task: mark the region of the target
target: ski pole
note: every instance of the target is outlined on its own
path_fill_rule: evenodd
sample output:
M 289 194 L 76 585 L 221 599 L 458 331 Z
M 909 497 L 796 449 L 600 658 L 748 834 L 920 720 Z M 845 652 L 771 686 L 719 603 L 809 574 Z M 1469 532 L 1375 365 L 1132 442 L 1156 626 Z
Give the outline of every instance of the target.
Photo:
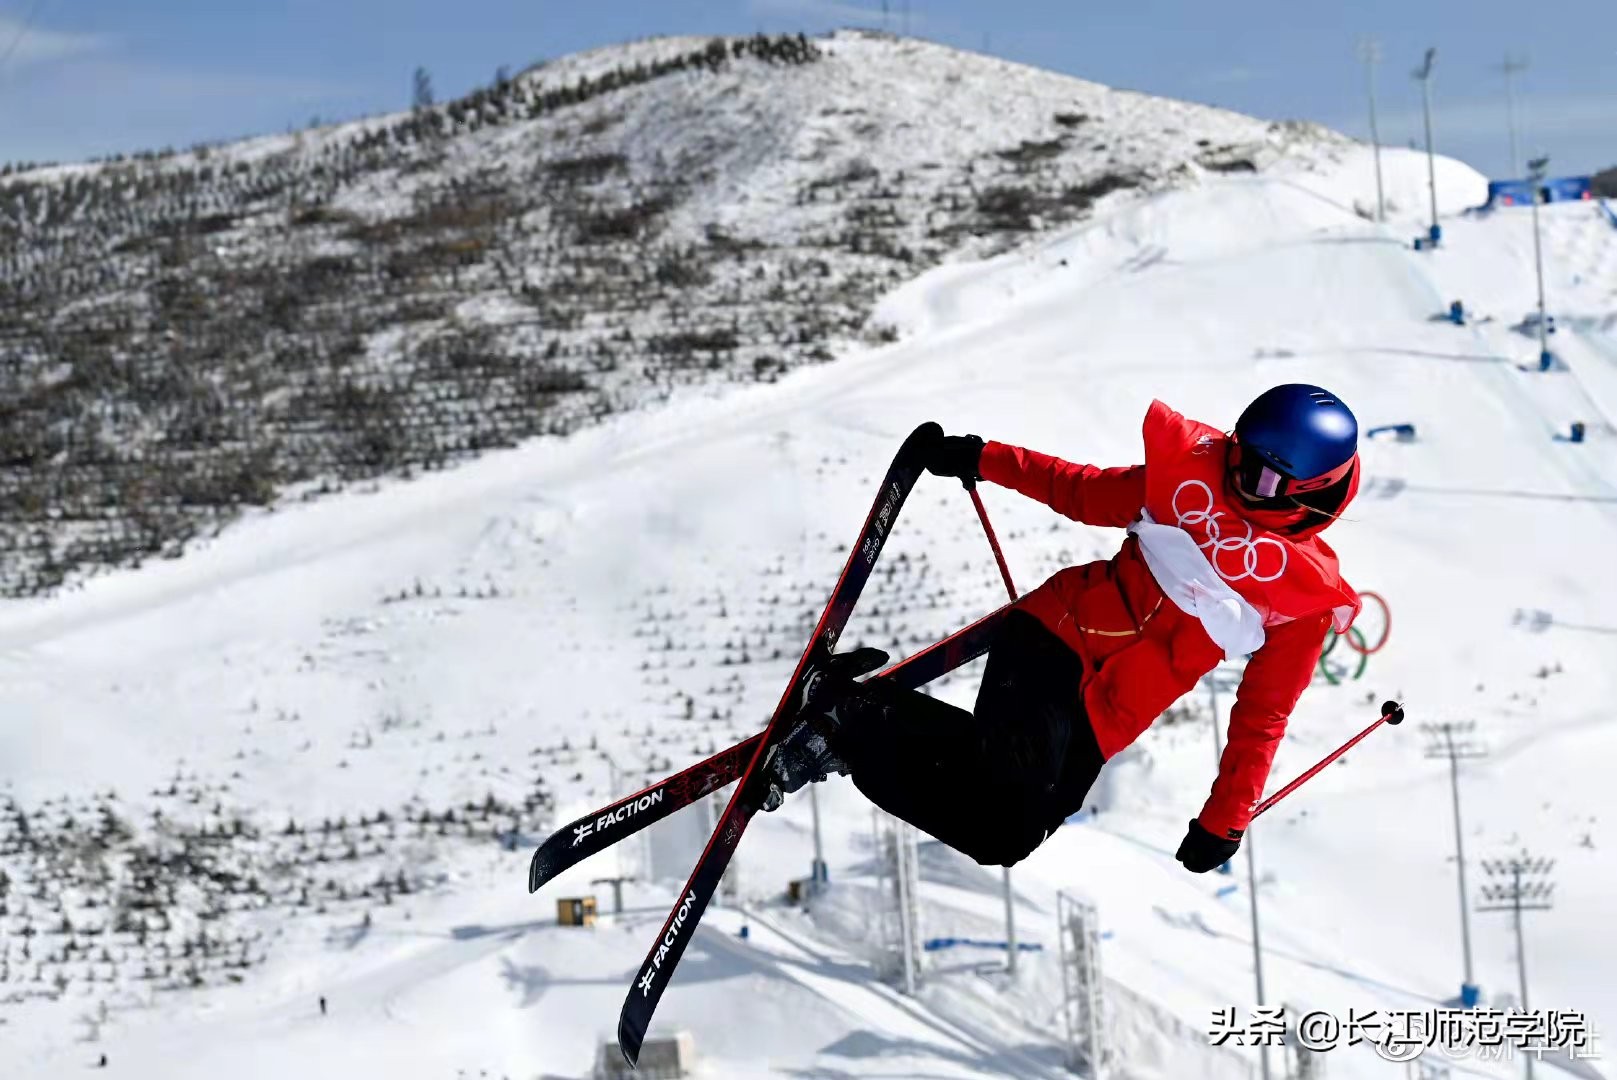
M 962 482 L 971 499 L 994 555 L 1012 604 L 1017 601 L 1018 596 L 1001 549 L 973 479 L 962 477 Z M 1014 918 L 1014 892 L 1012 886 L 1010 866 L 1003 867 L 1004 896 L 1006 916 L 1007 971 L 1013 978 L 1016 973 L 1016 963 L 1017 947 Z
M 1383 724 L 1399 725 L 1405 717 L 1401 704 L 1390 700 L 1382 704 L 1380 718 L 1326 757 L 1256 807 L 1252 816 L 1254 820 L 1282 799 L 1337 759 Z
M 1018 599 L 1018 594 L 1015 588 L 999 543 L 990 522 L 984 505 L 973 481 L 963 479 L 963 484 L 971 498 L 992 550 L 1012 603 Z

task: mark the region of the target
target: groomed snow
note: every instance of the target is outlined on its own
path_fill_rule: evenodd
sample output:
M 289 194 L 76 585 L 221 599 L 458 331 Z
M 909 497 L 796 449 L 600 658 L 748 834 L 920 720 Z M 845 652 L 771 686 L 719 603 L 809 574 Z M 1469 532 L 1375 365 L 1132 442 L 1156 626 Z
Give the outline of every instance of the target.
M 531 749 L 567 739 L 578 752 L 551 773 L 561 821 L 615 794 L 604 750 L 628 788 L 652 759 L 691 760 L 695 745 L 755 729 L 773 703 L 801 640 L 793 589 L 817 607 L 892 448 L 920 420 L 1102 464 L 1139 459 L 1139 420 L 1153 396 L 1221 425 L 1275 381 L 1319 381 L 1345 396 L 1364 424 L 1415 423 L 1418 441 L 1366 443 L 1367 490 L 1331 536 L 1352 582 L 1389 598 L 1392 640 L 1361 682 L 1311 689 L 1276 760 L 1274 788 L 1366 724 L 1383 697 L 1406 701 L 1411 723 L 1376 735 L 1257 826 L 1269 1000 L 1332 1010 L 1433 1006 L 1455 994 L 1461 977 L 1446 766 L 1424 758 L 1420 722 L 1473 719 L 1493 754 L 1463 769 L 1467 852 L 1474 861 L 1528 848 L 1556 859 L 1556 907 L 1527 921 L 1533 1007 L 1584 1010 L 1600 1032 L 1617 1031 L 1610 834 L 1617 548 L 1613 230 L 1587 205 L 1545 210 L 1550 291 L 1567 372 L 1537 373 L 1535 341 L 1511 329 L 1534 300 L 1526 215 L 1456 216 L 1483 196 L 1480 176 L 1443 161 L 1444 249 L 1411 252 L 1424 213 L 1424 159 L 1385 153 L 1397 218 L 1383 227 L 1353 213 L 1374 202 L 1368 152 L 1344 146 L 1257 176 L 1206 177 L 1186 190 L 1111 203 L 1095 221 L 988 262 L 943 267 L 889 296 L 880 313 L 907 332 L 900 343 L 719 400 L 698 397 L 417 480 L 256 516 L 191 555 L 0 611 L 0 776 L 22 804 L 113 786 L 133 805 L 175 773 L 239 774 L 234 796 L 272 828 L 291 810 L 306 818 L 520 791 Z M 1104 813 L 1064 829 L 1015 872 L 1023 939 L 1044 944 L 1009 987 L 988 955 L 940 953 L 913 1002 L 873 980 L 854 927 L 870 925 L 869 808 L 845 780 L 821 788 L 833 893 L 812 920 L 775 902 L 810 861 L 806 797 L 755 824 L 737 859 L 740 896 L 756 913 L 715 907 L 678 972 L 658 1021 L 692 1032 L 707 1077 L 1059 1076 L 1053 895 L 1066 888 L 1098 904 L 1124 1078 L 1242 1075 L 1243 1060 L 1196 1045 L 1215 1007 L 1253 1004 L 1245 878 L 1185 875 L 1170 855 L 1212 778 L 1206 717 L 1155 732 L 1109 771 Z M 147 1080 L 585 1076 L 703 832 L 696 809 L 654 831 L 650 852 L 609 853 L 528 897 L 525 851 L 446 846 L 442 887 L 376 913 L 368 931 L 348 915 L 282 918 L 269 960 L 239 988 L 166 996 L 113 1015 L 90 1045 L 76 1023 L 98 994 L 0 1009 L 5 1076 L 75 1077 L 104 1050 L 116 1075 Z M 931 573 L 854 623 L 845 641 L 937 636 L 996 603 L 997 578 L 967 502 L 949 482 L 927 480 L 904 513 L 883 562 L 926 554 Z M 1111 551 L 1117 535 L 1073 525 L 1001 489 L 984 494 L 1024 589 L 1065 563 Z M 922 913 L 931 932 L 998 936 L 997 875 L 928 849 Z M 556 927 L 554 901 L 623 866 L 649 877 L 626 888 L 627 912 L 589 931 Z M 1496 1003 L 1516 985 L 1508 918 L 1480 913 L 1471 920 L 1478 981 Z M 1388 1066 L 1362 1049 L 1328 1057 L 1331 1076 L 1387 1077 Z M 680 720 L 675 696 L 688 693 L 734 714 L 714 724 Z M 1432 319 L 1455 297 L 1492 319 L 1461 329 Z M 1519 1066 L 1469 1063 L 1476 1075 L 1511 1076 Z M 1586 443 L 1553 438 L 1581 418 Z M 1537 633 L 1517 610 L 1554 614 Z M 969 681 L 953 680 L 943 693 L 969 702 Z M 665 634 L 691 650 L 658 652 Z

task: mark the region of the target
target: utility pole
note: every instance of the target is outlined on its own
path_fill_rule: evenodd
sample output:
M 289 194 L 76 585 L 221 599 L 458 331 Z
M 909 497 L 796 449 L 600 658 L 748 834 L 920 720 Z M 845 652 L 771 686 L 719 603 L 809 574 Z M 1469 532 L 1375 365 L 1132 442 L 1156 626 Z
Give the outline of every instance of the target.
M 1438 216 L 1435 181 L 1435 154 L 1432 134 L 1430 86 L 1436 52 L 1436 48 L 1427 48 L 1422 66 L 1411 74 L 1421 83 L 1422 91 L 1424 123 L 1428 164 L 1431 214 L 1431 223 L 1428 237 L 1430 246 L 1435 247 L 1440 243 L 1441 231 L 1438 221 Z
M 1553 364 L 1553 357 L 1547 346 L 1547 321 L 1538 206 L 1543 190 L 1542 183 L 1546 176 L 1549 157 L 1545 155 L 1528 161 L 1529 177 L 1532 187 L 1532 213 L 1538 301 L 1538 337 L 1540 348 L 1540 371 L 1548 371 Z
M 1454 825 L 1455 858 L 1458 875 L 1458 890 L 1464 966 L 1464 974 L 1460 997 L 1464 1008 L 1474 1008 L 1480 1000 L 1480 993 L 1475 981 L 1468 912 L 1469 896 L 1467 887 L 1460 799 L 1458 784 L 1458 764 L 1461 759 L 1472 759 L 1486 756 L 1486 749 L 1469 737 L 1476 727 L 1474 721 L 1422 724 L 1422 728 L 1432 740 L 1426 751 L 1427 758 L 1445 758 L 1449 761 Z
M 1360 40 L 1359 55 L 1366 66 L 1366 73 L 1371 141 L 1374 155 L 1377 197 L 1377 222 L 1385 222 L 1385 207 L 1376 106 L 1375 83 L 1375 68 L 1382 56 L 1381 45 L 1376 39 L 1368 37 Z
M 1550 910 L 1554 883 L 1543 880 L 1554 866 L 1552 859 L 1534 859 L 1525 850 L 1521 855 L 1508 859 L 1483 861 L 1484 870 L 1500 883 L 1484 887 L 1482 892 L 1485 905 L 1478 908 L 1483 911 L 1512 911 L 1516 939 L 1520 994 L 1519 1009 L 1525 1013 L 1529 1008 L 1524 943 L 1521 913 L 1525 910 Z M 1524 1054 L 1525 1076 L 1531 1080 L 1534 1074 L 1532 1053 L 1528 1052 Z
M 1507 54 L 1498 70 L 1504 75 L 1506 91 L 1507 111 L 1507 119 L 1509 134 L 1512 176 L 1520 175 L 1521 161 L 1518 150 L 1516 113 L 1514 95 L 1514 76 L 1518 73 L 1526 70 L 1529 65 L 1525 57 L 1513 57 Z

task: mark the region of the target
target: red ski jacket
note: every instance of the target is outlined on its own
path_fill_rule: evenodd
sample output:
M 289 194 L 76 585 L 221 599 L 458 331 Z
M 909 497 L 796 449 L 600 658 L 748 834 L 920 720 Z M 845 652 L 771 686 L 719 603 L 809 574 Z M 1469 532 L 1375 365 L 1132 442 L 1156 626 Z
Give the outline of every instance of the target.
M 1114 558 L 1063 569 L 1018 601 L 1077 652 L 1084 664 L 1083 703 L 1104 758 L 1125 748 L 1226 656 L 1201 618 L 1186 611 L 1158 584 L 1136 534 L 1142 521 L 1183 529 L 1221 581 L 1241 599 L 1228 598 L 1226 608 L 1246 603 L 1250 632 L 1258 634 L 1229 718 L 1228 734 L 1217 777 L 1198 819 L 1214 835 L 1239 839 L 1259 801 L 1290 713 L 1310 682 L 1329 628 L 1344 631 L 1358 611 L 1358 596 L 1340 577 L 1334 552 L 1317 536 L 1329 518 L 1290 534 L 1269 531 L 1294 522 L 1294 515 L 1239 514 L 1224 488 L 1226 435 L 1154 401 L 1144 421 L 1146 464 L 1117 468 L 1081 465 L 1002 443 L 986 442 L 979 467 L 984 479 L 1020 492 L 1083 524 L 1134 529 Z

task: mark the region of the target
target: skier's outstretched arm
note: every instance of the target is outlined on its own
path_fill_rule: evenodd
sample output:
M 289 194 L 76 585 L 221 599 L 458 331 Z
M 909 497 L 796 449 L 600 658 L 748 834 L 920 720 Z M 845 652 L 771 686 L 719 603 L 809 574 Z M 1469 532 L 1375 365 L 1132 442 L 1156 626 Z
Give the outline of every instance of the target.
M 987 442 L 980 462 L 983 478 L 1039 501 L 1064 516 L 1086 524 L 1125 528 L 1138 518 L 1145 501 L 1145 471 L 1143 465 L 1107 468 L 1072 463 L 1052 456 L 998 442 Z
M 1108 468 L 1078 464 L 1012 445 L 979 439 L 975 436 L 953 436 L 940 439 L 927 465 L 934 474 L 986 480 L 1039 501 L 1062 515 L 1085 524 L 1125 528 L 1138 518 L 1146 497 L 1144 466 Z
M 1246 667 L 1230 717 L 1227 739 L 1211 794 L 1181 847 L 1180 860 L 1197 873 L 1210 869 L 1232 856 L 1262 795 L 1277 746 L 1285 731 L 1290 714 L 1311 680 L 1330 626 L 1330 615 L 1326 613 L 1270 627 L 1265 642 Z M 1210 865 L 1195 865 L 1216 858 Z

